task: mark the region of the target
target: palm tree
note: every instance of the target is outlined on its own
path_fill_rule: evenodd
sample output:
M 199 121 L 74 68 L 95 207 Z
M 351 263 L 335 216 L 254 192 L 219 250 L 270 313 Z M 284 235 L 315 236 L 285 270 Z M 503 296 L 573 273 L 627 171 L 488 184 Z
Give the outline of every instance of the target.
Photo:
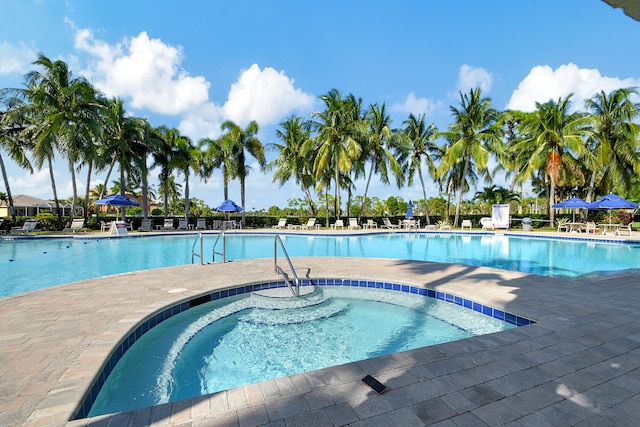
M 438 170 L 439 174 L 444 174 L 457 163 L 462 162 L 463 165 L 459 182 L 458 196 L 454 221 L 454 226 L 457 226 L 463 194 L 465 192 L 467 176 L 473 163 L 480 173 L 487 172 L 487 164 L 490 153 L 500 145 L 500 127 L 494 126 L 500 115 L 498 111 L 494 109 L 489 98 L 481 98 L 480 88 L 470 89 L 469 95 L 460 93 L 461 101 L 461 108 L 449 107 L 455 119 L 449 126 L 449 131 L 442 133 L 451 143 L 443 157 L 442 162 Z
M 303 148 L 304 144 L 310 139 L 310 130 L 309 123 L 300 117 L 292 116 L 280 124 L 281 129 L 276 130 L 276 137 L 282 141 L 281 145 L 277 143 L 270 144 L 266 147 L 278 151 L 278 155 L 266 168 L 270 170 L 277 167 L 272 182 L 278 181 L 281 186 L 290 179 L 294 177 L 296 184 L 300 185 L 307 201 L 312 217 L 317 216 L 317 210 L 312 198 L 310 188 L 314 187 L 315 181 L 311 168 L 312 162 L 308 155 L 305 155 Z
M 415 174 L 417 173 L 420 181 L 425 203 L 425 207 L 426 225 L 430 224 L 428 202 L 422 169 L 422 164 L 423 158 L 426 160 L 427 170 L 430 176 L 434 177 L 436 169 L 434 161 L 435 157 L 440 152 L 439 148 L 434 142 L 438 134 L 437 129 L 433 123 L 427 127 L 425 120 L 425 115 L 416 116 L 412 114 L 403 123 L 404 127 L 402 133 L 403 137 L 410 143 L 410 158 L 408 168 L 408 186 L 413 185 Z
M 548 205 L 551 223 L 554 223 L 554 210 L 550 208 L 555 202 L 556 184 L 563 161 L 568 162 L 570 157 L 585 158 L 589 155 L 586 144 L 585 139 L 590 133 L 589 127 L 591 118 L 582 113 L 569 113 L 571 94 L 563 99 L 556 101 L 551 100 L 544 104 L 536 103 L 536 110 L 525 118 L 523 125 L 527 135 L 524 140 L 516 144 L 514 148 L 518 152 L 527 153 L 529 158 L 522 172 L 523 178 L 530 178 L 539 170 L 543 170 L 549 180 L 549 190 Z
M 189 179 L 191 171 L 199 174 L 201 164 L 202 154 L 199 148 L 194 145 L 190 138 L 180 135 L 175 141 L 173 148 L 172 160 L 170 165 L 181 171 L 183 174 L 185 179 L 184 188 L 184 218 L 188 220 L 189 214 L 190 201 L 189 196 Z
M 214 169 L 221 169 L 223 180 L 223 200 L 227 200 L 229 196 L 228 186 L 232 176 L 236 176 L 237 164 L 237 156 L 235 152 L 238 148 L 230 138 L 211 139 L 207 138 L 202 138 L 198 144 L 202 153 L 202 159 L 200 167 L 200 174 L 206 182 L 212 176 Z
M 145 142 L 145 130 L 147 125 L 145 120 L 138 118 L 126 116 L 123 101 L 113 97 L 109 102 L 107 109 L 105 110 L 104 127 L 104 137 L 105 143 L 109 148 L 113 154 L 113 160 L 118 162 L 120 171 L 120 186 L 119 190 L 120 194 L 124 196 L 127 188 L 126 176 L 133 174 L 143 168 L 141 163 L 146 162 L 146 155 L 148 151 Z M 122 211 L 122 217 L 125 221 L 125 210 L 123 206 Z
M 241 194 L 241 205 L 245 208 L 245 181 L 250 169 L 246 164 L 246 152 L 253 156 L 258 162 L 262 169 L 266 164 L 264 152 L 264 147 L 257 137 L 258 129 L 258 122 L 252 121 L 243 129 L 231 121 L 226 121 L 221 125 L 221 129 L 227 133 L 222 138 L 228 138 L 233 145 L 238 146 L 234 151 L 236 154 L 236 177 L 240 180 Z M 245 210 L 242 211 L 242 223 L 245 224 Z
M 312 117 L 316 120 L 311 122 L 313 127 L 317 131 L 317 135 L 311 140 L 317 147 L 317 154 L 314 161 L 314 169 L 317 185 L 323 186 L 326 182 L 322 179 L 327 170 L 333 170 L 333 180 L 335 184 L 335 203 L 334 207 L 336 217 L 340 217 L 340 175 L 348 173 L 353 169 L 354 161 L 360 157 L 362 150 L 361 144 L 357 141 L 365 134 L 364 122 L 358 117 L 353 116 L 353 110 L 348 104 L 354 102 L 353 97 L 343 101 L 340 91 L 333 89 L 327 94 L 319 97 L 325 104 L 325 111 L 312 113 Z
M 155 138 L 155 143 L 152 148 L 151 153 L 153 161 L 151 168 L 160 167 L 159 179 L 162 187 L 161 193 L 164 200 L 164 217 L 167 218 L 169 213 L 169 197 L 172 193 L 169 188 L 170 184 L 171 174 L 173 170 L 173 149 L 180 134 L 178 130 L 174 128 L 169 128 L 165 126 L 161 126 L 152 131 Z
M 606 193 L 613 191 L 614 182 L 624 184 L 627 189 L 631 188 L 632 179 L 640 173 L 640 161 L 638 148 L 640 127 L 632 121 L 640 114 L 640 104 L 634 104 L 629 97 L 639 94 L 637 90 L 632 88 L 614 90 L 608 95 L 603 91 L 586 101 L 586 107 L 595 120 L 595 128 L 591 139 L 589 152 L 594 153 L 594 161 L 587 198 L 590 202 L 594 192 L 597 174 L 601 173 L 606 184 Z
M 397 187 L 401 188 L 404 183 L 404 174 L 401 163 L 397 159 L 398 155 L 407 151 L 402 139 L 390 129 L 391 122 L 391 118 L 386 112 L 386 107 L 383 102 L 382 106 L 375 104 L 371 105 L 369 110 L 366 116 L 369 124 L 369 131 L 367 135 L 367 139 L 363 148 L 363 156 L 359 159 L 363 162 L 370 161 L 370 168 L 359 214 L 359 220 L 362 217 L 371 179 L 374 173 L 378 174 L 381 182 L 385 184 L 389 184 L 389 172 L 391 172 L 396 179 Z

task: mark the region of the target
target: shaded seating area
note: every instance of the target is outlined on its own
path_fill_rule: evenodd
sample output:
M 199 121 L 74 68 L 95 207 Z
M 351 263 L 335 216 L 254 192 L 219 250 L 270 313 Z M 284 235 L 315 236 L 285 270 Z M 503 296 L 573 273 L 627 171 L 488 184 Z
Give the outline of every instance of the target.
M 37 219 L 27 219 L 24 224 L 20 227 L 11 227 L 10 234 L 14 235 L 18 235 L 22 234 L 23 235 L 31 233 L 36 233 L 36 235 L 38 231 L 36 228 L 38 221 Z
M 85 222 L 83 218 L 74 218 L 69 226 L 70 227 L 64 227 L 63 232 L 70 232 L 75 233 L 81 231 L 87 232 L 84 229 L 84 222 Z

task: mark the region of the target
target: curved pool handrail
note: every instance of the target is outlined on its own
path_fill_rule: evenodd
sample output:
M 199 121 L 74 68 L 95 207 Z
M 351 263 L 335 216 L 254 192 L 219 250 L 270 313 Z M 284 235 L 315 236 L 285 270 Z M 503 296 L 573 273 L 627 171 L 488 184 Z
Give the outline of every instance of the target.
M 294 296 L 299 296 L 300 280 L 283 243 L 280 235 L 276 234 L 274 237 L 274 268 L 276 274 L 281 274 L 285 280 L 285 282 L 290 290 Z M 277 260 L 277 244 L 279 243 L 291 271 L 293 275 L 294 286 L 291 285 L 289 277 L 287 273 L 278 265 Z

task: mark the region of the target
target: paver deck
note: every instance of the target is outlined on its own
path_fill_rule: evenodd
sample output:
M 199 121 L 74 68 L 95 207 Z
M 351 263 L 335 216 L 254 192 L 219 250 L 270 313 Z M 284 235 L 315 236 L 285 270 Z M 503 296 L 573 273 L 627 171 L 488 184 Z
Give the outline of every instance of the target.
M 88 425 L 131 426 L 162 425 L 185 426 L 418 426 L 422 425 L 599 426 L 640 425 L 640 277 L 636 271 L 595 278 L 561 279 L 479 267 L 401 260 L 294 257 L 296 269 L 308 268 L 312 277 L 374 279 L 438 289 L 539 321 L 535 324 L 497 333 L 380 357 L 242 387 L 210 395 L 139 410 L 74 421 L 68 421 L 110 352 L 139 322 L 166 307 L 216 289 L 274 280 L 272 260 L 254 260 L 202 266 L 192 265 L 138 272 L 78 282 L 0 299 L 0 426 L 81 426 Z M 368 373 L 387 385 L 388 390 L 379 396 L 360 381 Z

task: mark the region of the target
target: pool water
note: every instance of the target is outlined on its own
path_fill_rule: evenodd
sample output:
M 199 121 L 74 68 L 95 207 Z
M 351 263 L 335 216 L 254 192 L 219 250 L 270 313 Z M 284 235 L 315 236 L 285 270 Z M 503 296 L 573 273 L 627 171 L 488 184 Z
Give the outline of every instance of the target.
M 198 306 L 165 321 L 145 334 L 125 353 L 107 379 L 90 412 L 91 416 L 145 407 L 211 393 L 261 381 L 416 348 L 509 329 L 515 326 L 457 305 L 417 295 L 378 289 L 320 287 L 310 295 L 297 298 L 269 298 L 253 295 L 227 298 Z
M 484 266 L 548 276 L 574 277 L 640 268 L 640 245 L 636 243 L 615 243 L 575 240 L 511 237 L 500 235 L 476 235 L 417 233 L 382 234 L 335 236 L 281 235 L 289 256 L 327 256 L 407 259 Z M 0 286 L 0 297 L 84 279 L 148 269 L 187 264 L 191 263 L 191 249 L 196 239 L 195 235 L 181 236 L 152 236 L 110 239 L 30 239 L 0 240 L 0 272 L 2 279 Z M 273 235 L 228 234 L 227 239 L 227 259 L 232 260 L 273 257 Z M 214 235 L 205 237 L 205 257 L 210 262 Z

